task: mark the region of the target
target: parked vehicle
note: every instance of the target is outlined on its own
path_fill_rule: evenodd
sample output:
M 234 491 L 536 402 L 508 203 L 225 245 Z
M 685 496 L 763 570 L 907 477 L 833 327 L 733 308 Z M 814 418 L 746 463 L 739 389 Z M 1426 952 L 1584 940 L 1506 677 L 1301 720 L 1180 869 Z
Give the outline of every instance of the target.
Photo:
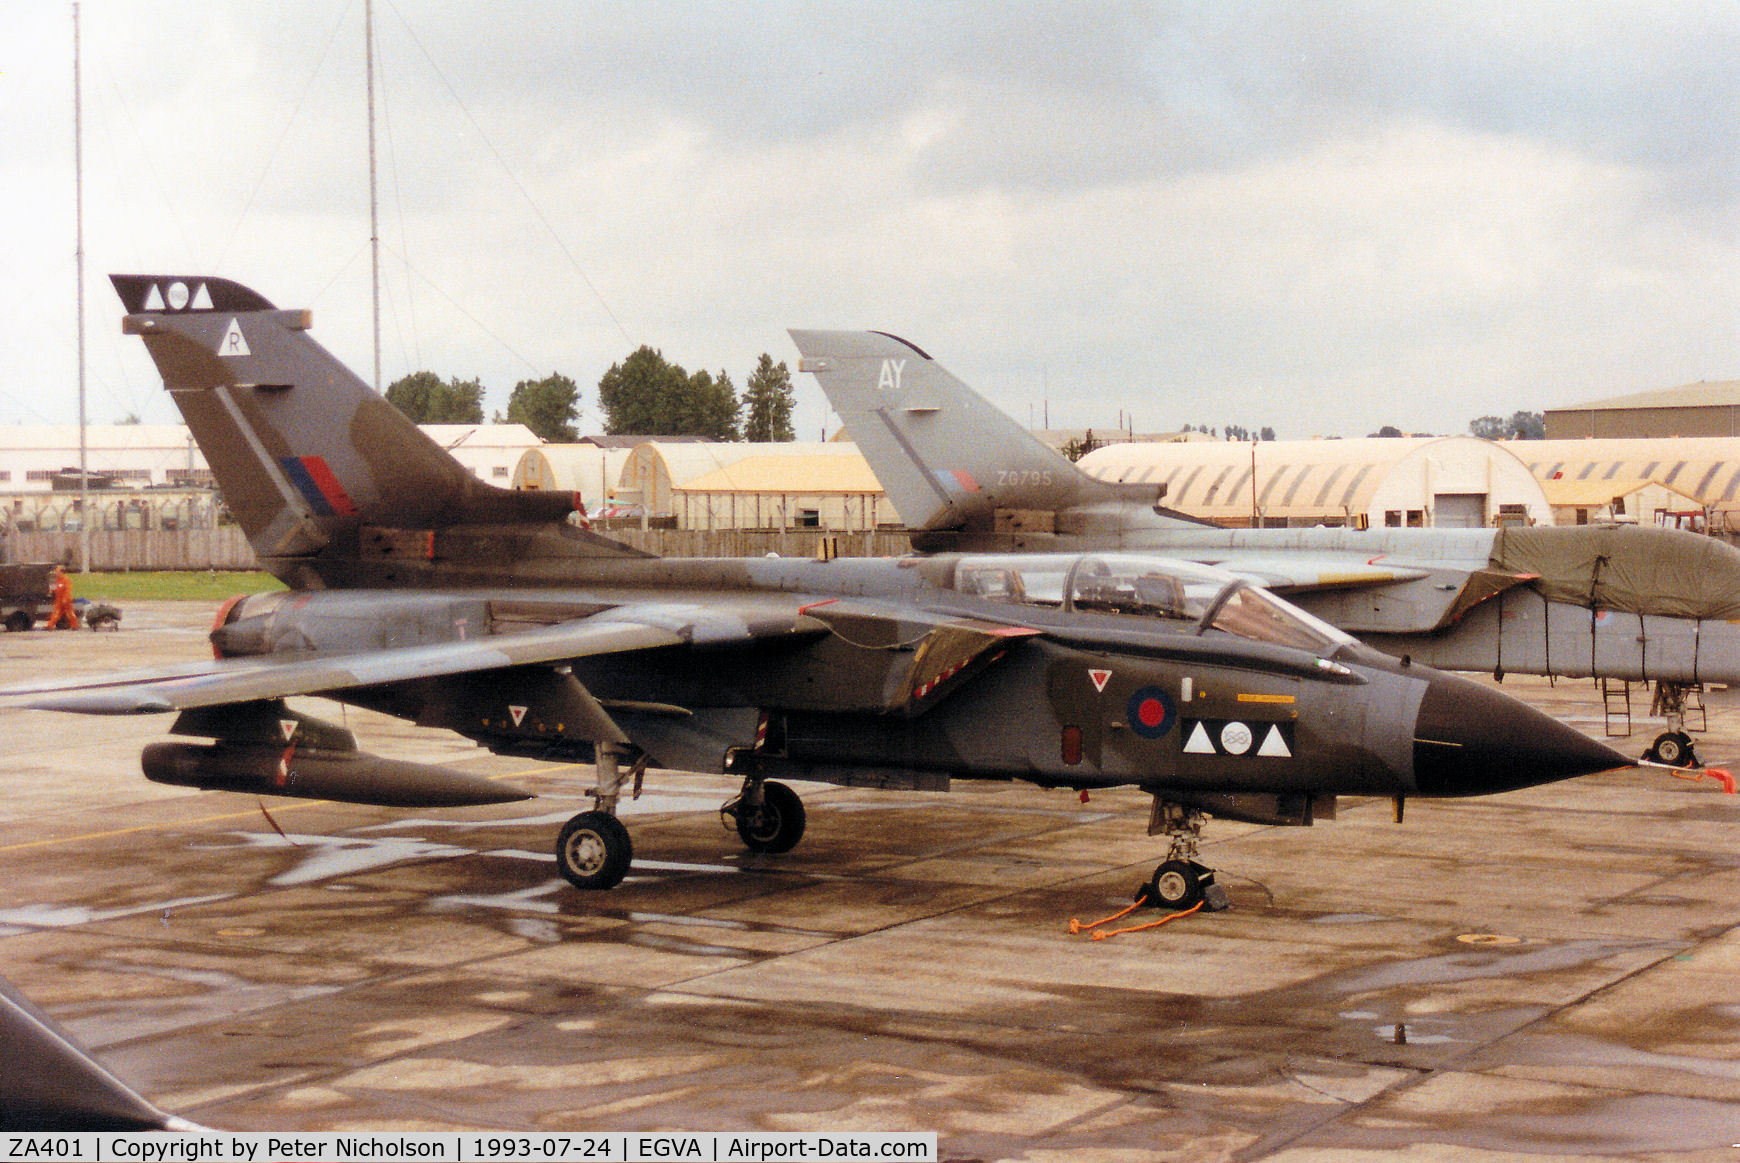
M 7 631 L 18 632 L 31 629 L 52 604 L 53 563 L 22 563 L 0 566 L 0 623 Z

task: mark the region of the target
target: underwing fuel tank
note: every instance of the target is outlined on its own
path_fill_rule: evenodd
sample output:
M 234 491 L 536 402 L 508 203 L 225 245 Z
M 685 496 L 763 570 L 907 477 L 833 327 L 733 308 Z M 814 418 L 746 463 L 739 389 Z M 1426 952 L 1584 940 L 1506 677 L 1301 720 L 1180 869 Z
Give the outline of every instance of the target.
M 532 794 L 509 785 L 443 767 L 382 758 L 363 752 L 225 744 L 204 745 L 172 742 L 147 745 L 141 759 L 144 775 L 153 782 L 195 788 L 397 807 L 456 807 L 510 802 L 532 798 Z

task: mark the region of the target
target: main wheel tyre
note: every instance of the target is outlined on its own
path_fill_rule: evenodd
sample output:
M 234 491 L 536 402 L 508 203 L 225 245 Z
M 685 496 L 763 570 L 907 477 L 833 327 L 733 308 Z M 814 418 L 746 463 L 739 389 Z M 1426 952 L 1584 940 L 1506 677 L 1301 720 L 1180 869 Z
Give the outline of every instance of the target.
M 632 860 L 632 845 L 628 832 L 616 817 L 605 812 L 587 811 L 574 816 L 561 830 L 555 848 L 557 863 L 562 875 L 575 887 L 586 890 L 600 890 L 614 887 L 625 877 Z
M 743 842 L 752 852 L 774 854 L 788 852 L 799 842 L 805 830 L 806 814 L 801 798 L 787 785 L 771 781 L 763 784 L 760 805 L 755 807 L 743 803 L 736 812 L 736 828 Z
M 1657 737 L 1648 754 L 1657 762 L 1673 766 L 1683 767 L 1690 766 L 1694 761 L 1693 744 L 1689 736 L 1682 732 L 1665 732 Z
M 1203 881 L 1196 868 L 1186 861 L 1170 860 L 1159 865 L 1150 881 L 1144 886 L 1143 891 L 1149 905 L 1174 911 L 1189 909 L 1203 900 Z
M 15 611 L 6 617 L 4 625 L 7 632 L 22 632 L 30 630 L 33 624 L 33 618 L 23 611 Z

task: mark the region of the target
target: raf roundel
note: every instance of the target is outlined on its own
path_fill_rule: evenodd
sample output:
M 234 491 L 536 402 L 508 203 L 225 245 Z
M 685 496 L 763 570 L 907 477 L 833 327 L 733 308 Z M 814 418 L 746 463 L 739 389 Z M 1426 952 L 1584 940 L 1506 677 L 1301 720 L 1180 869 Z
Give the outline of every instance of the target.
M 1128 703 L 1127 714 L 1129 725 L 1136 734 L 1146 739 L 1158 739 L 1170 732 L 1177 721 L 1176 705 L 1172 697 L 1159 687 L 1148 686 L 1139 689 L 1132 694 Z

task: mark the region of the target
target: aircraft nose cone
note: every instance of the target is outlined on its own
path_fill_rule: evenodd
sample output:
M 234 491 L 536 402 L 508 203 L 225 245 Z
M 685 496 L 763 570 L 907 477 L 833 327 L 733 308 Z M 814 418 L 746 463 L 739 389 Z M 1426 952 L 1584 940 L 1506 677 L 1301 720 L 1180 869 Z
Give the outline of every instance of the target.
M 1490 794 L 1633 765 L 1633 761 L 1601 743 L 1507 695 L 1453 675 L 1436 674 L 1423 700 L 1415 730 L 1414 760 L 1417 795 L 1447 797 Z

